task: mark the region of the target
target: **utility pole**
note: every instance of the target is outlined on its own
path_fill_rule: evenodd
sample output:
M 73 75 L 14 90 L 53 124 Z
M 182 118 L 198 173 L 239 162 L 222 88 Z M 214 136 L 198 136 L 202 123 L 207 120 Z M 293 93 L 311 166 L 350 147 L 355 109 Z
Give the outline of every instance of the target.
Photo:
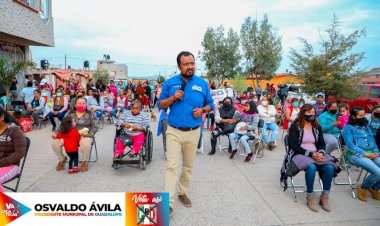
M 67 69 L 66 65 L 67 67 L 67 58 L 65 53 L 65 70 Z

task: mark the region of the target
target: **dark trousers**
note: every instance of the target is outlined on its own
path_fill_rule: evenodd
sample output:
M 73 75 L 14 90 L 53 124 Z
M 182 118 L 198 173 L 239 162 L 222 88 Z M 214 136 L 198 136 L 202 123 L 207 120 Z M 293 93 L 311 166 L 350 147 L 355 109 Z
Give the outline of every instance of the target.
M 216 149 L 217 139 L 219 136 L 224 135 L 228 136 L 228 134 L 224 134 L 221 128 L 219 127 L 217 127 L 211 134 L 211 152 L 215 153 Z M 230 141 L 228 138 L 229 143 L 228 152 L 230 153 L 232 152 L 232 148 L 230 142 Z
M 53 126 L 54 127 L 56 127 L 56 124 L 54 120 L 54 117 L 56 117 L 61 121 L 64 116 L 66 113 L 66 111 L 62 111 L 64 112 L 60 112 L 56 115 L 53 114 L 53 112 L 50 112 L 48 115 L 49 118 L 51 123 Z
M 70 159 L 69 160 L 69 169 L 72 169 L 73 168 L 73 164 L 74 162 L 74 166 L 77 167 L 78 167 L 78 151 L 76 152 L 67 152 L 68 155 Z

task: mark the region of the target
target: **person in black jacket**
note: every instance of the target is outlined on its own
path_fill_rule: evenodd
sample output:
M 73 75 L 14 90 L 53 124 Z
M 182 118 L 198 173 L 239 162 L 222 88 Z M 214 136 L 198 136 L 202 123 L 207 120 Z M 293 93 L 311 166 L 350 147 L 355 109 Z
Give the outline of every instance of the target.
M 305 176 L 307 191 L 307 204 L 310 210 L 317 212 L 318 211 L 318 207 L 314 198 L 314 190 L 313 190 L 315 175 L 318 170 L 323 184 L 323 191 L 320 197 L 320 203 L 323 209 L 328 212 L 331 211 L 328 201 L 329 201 L 329 195 L 332 179 L 334 175 L 334 171 L 337 167 L 335 164 L 334 158 L 327 154 L 325 150 L 326 148 L 321 127 L 317 120 L 316 111 L 313 105 L 305 104 L 301 109 L 297 118 L 291 126 L 289 130 L 288 142 L 290 147 L 287 154 L 289 155 L 292 163 L 300 170 L 305 170 Z M 287 170 L 287 166 L 283 166 L 282 172 Z

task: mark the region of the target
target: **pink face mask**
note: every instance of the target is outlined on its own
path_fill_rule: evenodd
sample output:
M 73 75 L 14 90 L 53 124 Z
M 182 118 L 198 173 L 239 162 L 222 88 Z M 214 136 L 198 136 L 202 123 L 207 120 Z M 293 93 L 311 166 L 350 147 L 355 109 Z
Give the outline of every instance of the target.
M 84 105 L 78 105 L 80 106 L 76 106 L 77 111 L 82 112 L 86 111 L 86 106 Z

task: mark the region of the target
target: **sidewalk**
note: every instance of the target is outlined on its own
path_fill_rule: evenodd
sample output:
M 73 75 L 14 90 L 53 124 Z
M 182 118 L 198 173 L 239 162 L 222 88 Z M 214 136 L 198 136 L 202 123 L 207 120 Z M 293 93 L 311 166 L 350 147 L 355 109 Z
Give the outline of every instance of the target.
M 291 188 L 284 192 L 280 185 L 280 169 L 284 151 L 283 143 L 278 139 L 278 147 L 273 151 L 265 150 L 264 158 L 256 160 L 256 164 L 243 163 L 244 158 L 240 155 L 234 160 L 230 160 L 228 154 L 218 152 L 213 156 L 206 155 L 210 148 L 209 131 L 204 131 L 204 137 L 205 154 L 198 154 L 194 165 L 192 185 L 188 195 L 193 203 L 193 208 L 186 208 L 177 200 L 174 209 L 174 215 L 171 221 L 171 225 L 222 225 L 230 226 L 235 225 L 369 225 L 380 225 L 380 202 L 369 197 L 367 204 L 352 198 L 349 186 L 339 186 L 333 185 L 331 193 L 330 204 L 333 212 L 327 213 L 321 209 L 317 214 L 307 209 L 304 193 L 297 193 L 298 202 L 294 202 Z M 151 123 L 154 136 L 154 150 L 152 163 L 148 165 L 146 171 L 128 166 L 117 170 L 111 168 L 112 160 L 112 149 L 115 127 L 106 123 L 105 127 L 96 135 L 99 155 L 99 160 L 95 163 L 90 163 L 89 172 L 72 175 L 67 175 L 67 165 L 65 171 L 55 172 L 57 160 L 51 147 L 51 126 L 30 132 L 26 135 L 31 138 L 31 146 L 20 185 L 19 192 L 115 192 L 138 191 L 158 192 L 163 191 L 165 162 L 162 147 L 162 138 L 155 136 L 157 123 Z M 304 183 L 303 172 L 296 176 L 296 182 Z M 345 179 L 346 175 L 343 171 L 338 178 Z M 222 143 L 227 143 L 227 137 L 222 137 Z

